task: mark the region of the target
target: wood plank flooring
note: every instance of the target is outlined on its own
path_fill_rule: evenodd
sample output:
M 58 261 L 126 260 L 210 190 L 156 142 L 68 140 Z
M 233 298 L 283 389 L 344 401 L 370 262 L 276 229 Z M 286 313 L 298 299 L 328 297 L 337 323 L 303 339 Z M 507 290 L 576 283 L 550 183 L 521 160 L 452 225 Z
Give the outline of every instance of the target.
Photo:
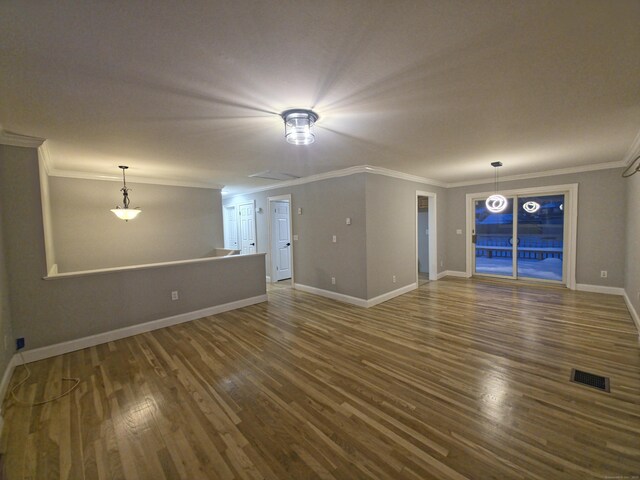
M 19 391 L 20 398 L 37 399 L 61 392 L 61 376 L 81 376 L 81 385 L 67 398 L 31 409 L 5 399 L 5 424 L 1 444 L 8 479 L 410 479 L 537 479 L 640 478 L 640 350 L 637 333 L 621 297 L 568 291 L 561 288 L 482 280 L 444 279 L 372 308 L 363 309 L 278 286 L 269 290 L 269 302 L 171 327 L 30 364 L 34 375 Z M 611 394 L 568 382 L 573 367 L 611 377 Z M 17 382 L 25 372 L 18 366 L 11 382 Z

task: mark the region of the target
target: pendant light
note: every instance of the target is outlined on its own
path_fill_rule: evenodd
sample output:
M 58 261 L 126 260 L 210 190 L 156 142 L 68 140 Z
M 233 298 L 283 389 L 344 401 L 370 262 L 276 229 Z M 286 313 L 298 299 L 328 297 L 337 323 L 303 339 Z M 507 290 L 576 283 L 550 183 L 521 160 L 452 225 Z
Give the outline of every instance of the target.
M 498 168 L 502 166 L 502 162 L 492 162 L 490 166 L 493 166 L 495 170 L 495 187 L 494 189 L 495 193 L 487 198 L 485 204 L 487 209 L 492 213 L 498 213 L 503 211 L 507 206 L 507 199 L 502 195 L 498 194 Z
M 318 119 L 318 115 L 311 110 L 303 109 L 290 109 L 281 113 L 285 126 L 285 138 L 288 143 L 295 145 L 307 145 L 312 144 L 315 140 L 315 135 L 313 131 L 313 126 Z
M 117 206 L 111 210 L 117 217 L 126 221 L 136 218 L 141 211 L 139 207 L 133 208 L 134 209 L 129 208 L 129 203 L 130 203 L 128 195 L 129 190 L 126 185 L 126 181 L 125 172 L 128 166 L 119 166 L 120 169 L 122 169 L 123 177 L 123 187 L 121 190 L 123 193 L 123 207 Z

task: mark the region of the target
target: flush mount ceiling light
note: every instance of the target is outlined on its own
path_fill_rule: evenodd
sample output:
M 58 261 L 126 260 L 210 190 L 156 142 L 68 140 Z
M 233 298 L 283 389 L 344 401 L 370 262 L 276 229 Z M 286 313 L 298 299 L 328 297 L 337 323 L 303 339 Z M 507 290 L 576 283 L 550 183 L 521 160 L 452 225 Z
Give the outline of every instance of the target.
M 528 201 L 524 203 L 522 207 L 525 211 L 529 213 L 533 213 L 537 212 L 540 208 L 540 204 L 538 202 L 532 201 Z
M 490 212 L 494 213 L 498 213 L 503 211 L 507 206 L 507 200 L 504 196 L 497 193 L 498 189 L 498 168 L 502 166 L 502 162 L 492 162 L 490 166 L 493 166 L 495 170 L 495 185 L 494 194 L 488 197 L 485 203 L 486 207 Z
M 120 169 L 122 169 L 123 177 L 123 187 L 121 190 L 123 193 L 123 207 L 117 206 L 111 210 L 117 217 L 126 221 L 136 218 L 141 211 L 138 207 L 131 209 L 129 207 L 130 202 L 128 197 L 128 193 L 129 189 L 127 188 L 126 183 L 125 170 L 128 169 L 128 166 L 119 166 Z
M 307 145 L 311 144 L 316 140 L 312 128 L 319 117 L 315 112 L 305 109 L 290 109 L 281 113 L 285 126 L 285 137 L 287 142 L 294 145 Z

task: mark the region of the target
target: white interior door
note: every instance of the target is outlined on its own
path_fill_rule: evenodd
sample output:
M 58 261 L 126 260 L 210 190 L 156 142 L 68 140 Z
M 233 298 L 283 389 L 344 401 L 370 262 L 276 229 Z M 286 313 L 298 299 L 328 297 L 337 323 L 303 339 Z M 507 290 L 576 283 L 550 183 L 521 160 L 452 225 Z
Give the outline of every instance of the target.
M 257 252 L 256 245 L 255 207 L 253 202 L 249 203 L 245 203 L 238 206 L 240 223 L 240 246 L 241 254 L 251 254 Z
M 270 202 L 273 210 L 272 223 L 272 241 L 273 249 L 272 253 L 274 264 L 274 270 L 275 280 L 278 281 L 291 278 L 291 249 L 290 226 L 290 206 L 289 202 L 284 201 Z
M 223 211 L 224 217 L 224 248 L 238 250 L 238 218 L 236 206 L 234 205 L 225 207 Z

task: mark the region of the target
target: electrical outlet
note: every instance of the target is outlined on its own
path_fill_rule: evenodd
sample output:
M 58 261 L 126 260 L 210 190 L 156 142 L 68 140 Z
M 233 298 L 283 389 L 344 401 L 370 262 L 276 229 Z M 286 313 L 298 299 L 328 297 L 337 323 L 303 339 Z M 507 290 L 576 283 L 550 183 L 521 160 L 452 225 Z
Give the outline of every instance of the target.
M 444 262 L 442 259 L 440 262 L 440 267 L 443 267 L 444 266 Z
M 456 232 L 457 235 L 462 235 L 462 229 L 457 229 Z
M 295 241 L 299 241 L 297 240 L 299 239 L 297 234 L 294 234 L 293 236 L 293 240 Z
M 21 338 L 16 339 L 16 350 L 19 350 L 25 347 L 25 338 L 23 337 L 19 337 Z
M 601 278 L 607 278 L 608 273 L 606 272 L 608 271 L 605 270 L 601 271 L 601 275 L 600 273 Z
M 336 284 L 336 280 L 335 277 L 331 277 L 331 284 L 334 285 Z
M 302 215 L 302 208 L 298 208 L 297 211 L 298 215 Z
M 337 236 L 335 235 L 332 236 L 332 241 L 333 243 L 337 243 Z
M 175 301 L 179 299 L 179 295 L 178 291 L 172 291 L 171 293 L 171 297 L 172 301 Z
M 395 283 L 396 283 L 396 277 L 394 274 L 392 277 L 392 282 Z
M 351 225 L 351 219 L 352 218 L 348 217 L 346 219 L 346 225 Z

